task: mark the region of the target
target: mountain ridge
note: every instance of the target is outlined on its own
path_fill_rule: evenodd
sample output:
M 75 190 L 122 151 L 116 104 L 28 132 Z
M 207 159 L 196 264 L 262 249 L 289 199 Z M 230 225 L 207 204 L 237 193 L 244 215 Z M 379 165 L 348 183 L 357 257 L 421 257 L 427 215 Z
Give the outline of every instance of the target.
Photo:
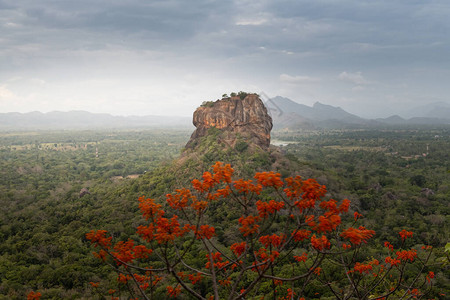
M 308 129 L 331 128 L 347 128 L 379 126 L 410 125 L 445 125 L 450 124 L 450 104 L 443 102 L 437 102 L 412 108 L 401 115 L 394 114 L 386 118 L 366 119 L 350 113 L 339 107 L 316 102 L 311 107 L 297 102 L 285 97 L 278 96 L 264 101 L 273 120 L 274 129 Z M 34 111 L 26 113 L 14 112 L 0 113 L 0 130 L 4 131 L 37 130 L 97 129 L 106 128 L 110 129 L 129 128 L 184 128 L 189 129 L 193 128 L 191 117 L 177 116 L 158 116 L 154 115 L 140 116 L 117 116 L 106 113 L 93 113 L 82 110 L 73 110 L 68 112 L 60 111 L 53 111 L 45 113 Z
M 437 125 L 450 124 L 450 105 L 443 102 L 435 103 L 418 109 L 421 113 L 406 119 L 394 114 L 388 118 L 366 119 L 350 113 L 341 108 L 317 102 L 310 106 L 298 103 L 286 97 L 277 96 L 266 101 L 269 110 L 272 114 L 274 122 L 274 128 L 278 129 L 285 128 L 295 129 L 332 128 L 345 128 L 362 126 L 363 127 L 394 125 L 424 125 L 433 124 Z
M 5 113 L 0 113 L 0 130 L 23 130 L 36 129 L 40 130 L 55 129 L 89 129 L 108 128 L 112 129 L 117 128 L 165 127 L 179 127 L 192 128 L 190 117 L 164 116 L 157 116 L 153 115 L 141 116 L 116 116 L 105 113 L 93 113 L 81 110 L 67 111 L 69 112 L 57 111 L 53 111 L 45 113 L 34 111 L 26 113 L 13 112 Z

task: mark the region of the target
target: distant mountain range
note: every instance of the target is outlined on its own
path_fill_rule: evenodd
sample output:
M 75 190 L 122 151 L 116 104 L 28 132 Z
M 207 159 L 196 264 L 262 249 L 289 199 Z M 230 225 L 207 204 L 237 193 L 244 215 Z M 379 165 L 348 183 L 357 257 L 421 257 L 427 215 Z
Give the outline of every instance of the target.
M 327 105 L 317 102 L 311 107 L 306 105 L 300 104 L 287 98 L 278 96 L 266 101 L 266 105 L 271 113 L 275 129 L 287 128 L 294 129 L 302 128 L 306 129 L 321 128 L 345 128 L 368 127 L 374 127 L 386 125 L 414 125 L 437 124 L 450 124 L 450 105 L 443 102 L 435 103 L 412 109 L 404 114 L 411 117 L 406 119 L 396 115 L 387 118 L 369 119 L 365 119 L 347 112 L 341 108 Z
M 450 124 L 450 104 L 443 102 L 439 102 L 414 108 L 404 112 L 406 119 L 396 115 L 387 118 L 365 119 L 345 111 L 341 108 L 316 102 L 312 107 L 298 103 L 287 98 L 276 96 L 265 103 L 272 117 L 275 129 L 281 129 L 285 128 L 294 129 L 344 128 L 356 128 L 377 127 L 389 125 L 435 125 Z M 193 128 L 191 117 L 162 116 L 117 116 L 79 111 L 61 112 L 56 111 L 47 113 L 36 112 L 24 113 L 0 113 L 0 130 L 6 131 L 31 130 L 37 129 L 42 130 L 91 129 L 107 128 L 111 129 L 128 128 Z
M 47 113 L 36 112 L 24 113 L 0 113 L 0 130 L 20 130 L 41 129 L 46 130 L 53 129 L 57 130 L 64 129 L 96 129 L 107 128 L 111 129 L 126 128 L 134 128 L 157 127 L 167 128 L 171 127 L 176 128 L 193 128 L 191 117 L 161 116 L 115 116 L 108 114 L 91 113 L 84 111 L 75 111 L 63 112 L 55 111 Z

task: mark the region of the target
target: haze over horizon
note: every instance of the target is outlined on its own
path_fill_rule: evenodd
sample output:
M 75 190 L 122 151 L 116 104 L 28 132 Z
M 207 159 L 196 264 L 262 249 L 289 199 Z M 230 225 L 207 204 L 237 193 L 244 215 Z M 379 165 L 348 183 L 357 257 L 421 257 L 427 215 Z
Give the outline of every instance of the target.
M 367 118 L 386 117 L 414 107 L 434 102 L 450 103 L 450 41 L 448 37 L 450 26 L 450 2 L 445 0 L 419 1 L 318 0 L 314 1 L 224 1 L 196 0 L 145 1 L 135 0 L 62 1 L 0 0 L 0 112 L 61 111 L 80 110 L 117 115 L 171 115 L 190 116 L 202 101 L 218 99 L 222 94 L 240 90 L 266 94 L 269 98 L 279 95 L 310 106 L 317 102 L 340 107 L 349 112 Z

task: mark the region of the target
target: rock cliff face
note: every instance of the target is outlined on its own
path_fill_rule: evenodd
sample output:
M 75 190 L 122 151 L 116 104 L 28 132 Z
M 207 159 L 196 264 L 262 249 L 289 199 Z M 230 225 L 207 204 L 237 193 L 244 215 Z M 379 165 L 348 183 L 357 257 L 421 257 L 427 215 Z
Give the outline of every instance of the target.
M 208 134 L 210 128 L 215 127 L 221 131 L 218 143 L 223 143 L 234 148 L 237 141 L 240 139 L 246 142 L 250 145 L 254 144 L 264 149 L 268 149 L 270 142 L 270 132 L 272 128 L 272 118 L 268 115 L 267 110 L 260 98 L 255 94 L 249 94 L 242 100 L 238 97 L 225 98 L 214 102 L 210 102 L 200 107 L 194 112 L 193 119 L 193 123 L 196 128 L 185 148 L 195 148 L 200 141 L 200 139 Z

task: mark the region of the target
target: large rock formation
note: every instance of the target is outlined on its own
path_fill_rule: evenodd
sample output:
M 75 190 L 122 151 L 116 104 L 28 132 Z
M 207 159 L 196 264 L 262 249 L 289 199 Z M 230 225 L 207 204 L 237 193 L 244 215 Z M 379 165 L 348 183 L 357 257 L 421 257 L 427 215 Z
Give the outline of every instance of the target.
M 205 103 L 194 112 L 193 119 L 193 123 L 196 128 L 185 148 L 195 148 L 200 142 L 202 137 L 207 136 L 213 126 L 221 131 L 217 141 L 231 147 L 235 147 L 237 141 L 241 140 L 249 144 L 250 146 L 255 145 L 263 149 L 268 149 L 270 142 L 270 132 L 272 128 L 272 118 L 268 114 L 265 106 L 257 94 L 248 94 L 243 100 L 238 96 Z

